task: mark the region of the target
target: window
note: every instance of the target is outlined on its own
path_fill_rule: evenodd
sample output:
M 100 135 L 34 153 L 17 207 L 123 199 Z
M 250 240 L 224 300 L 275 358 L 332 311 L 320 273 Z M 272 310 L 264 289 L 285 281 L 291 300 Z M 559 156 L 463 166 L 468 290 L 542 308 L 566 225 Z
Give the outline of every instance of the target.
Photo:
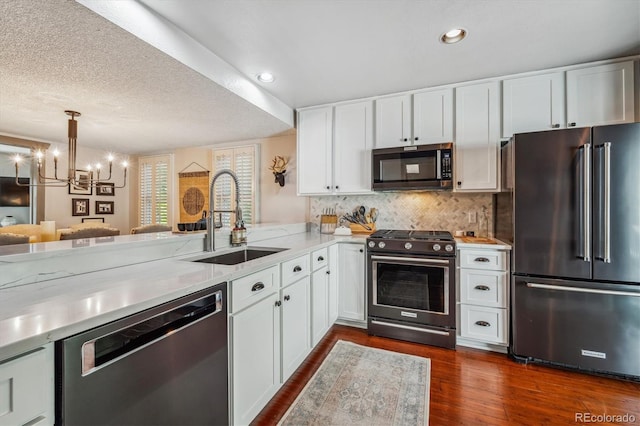
M 139 225 L 156 224 L 171 224 L 171 205 L 170 201 L 172 196 L 172 157 L 168 155 L 161 156 L 139 157 L 139 191 L 140 195 L 139 214 Z
M 256 170 L 257 158 L 257 146 L 244 146 L 235 148 L 219 149 L 213 151 L 214 173 L 224 169 L 230 169 L 237 175 L 240 189 L 240 206 L 245 224 L 252 224 L 257 222 L 256 179 L 258 175 Z M 230 175 L 222 175 L 217 180 L 214 192 L 215 210 L 235 210 L 235 186 Z M 230 213 L 222 213 L 221 217 L 223 226 L 230 227 L 235 223 L 235 216 Z M 216 221 L 218 220 L 218 214 L 215 215 Z

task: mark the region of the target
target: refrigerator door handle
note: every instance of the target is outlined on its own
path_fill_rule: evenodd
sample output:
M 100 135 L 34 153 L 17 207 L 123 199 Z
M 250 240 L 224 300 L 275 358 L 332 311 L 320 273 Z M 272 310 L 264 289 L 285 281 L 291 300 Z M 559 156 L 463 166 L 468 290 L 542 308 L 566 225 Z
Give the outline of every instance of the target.
M 611 142 L 604 142 L 604 189 L 603 194 L 604 210 L 603 214 L 604 224 L 604 248 L 603 263 L 611 263 L 611 234 L 610 230 L 611 226 L 610 205 L 611 180 L 610 176 L 611 168 Z
M 579 287 L 574 287 L 564 286 L 527 282 L 526 285 L 529 288 L 551 290 L 585 293 L 590 293 L 610 295 L 621 296 L 640 297 L 640 293 L 635 292 L 621 291 L 598 289 Z
M 583 251 L 579 255 L 584 262 L 591 262 L 591 234 L 590 225 L 591 203 L 591 143 L 586 143 L 579 148 L 582 152 L 582 204 L 581 218 L 582 220 L 582 229 L 579 231 L 582 237 L 582 240 L 580 246 Z

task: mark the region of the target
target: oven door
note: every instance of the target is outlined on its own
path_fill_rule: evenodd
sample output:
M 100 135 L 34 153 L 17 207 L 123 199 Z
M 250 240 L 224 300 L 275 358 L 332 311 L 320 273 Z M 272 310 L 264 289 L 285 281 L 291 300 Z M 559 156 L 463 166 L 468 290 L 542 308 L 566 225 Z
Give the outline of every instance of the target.
M 408 257 L 400 255 L 383 255 L 369 254 L 368 295 L 369 316 L 373 317 L 400 320 L 419 324 L 455 328 L 455 257 L 446 258 Z

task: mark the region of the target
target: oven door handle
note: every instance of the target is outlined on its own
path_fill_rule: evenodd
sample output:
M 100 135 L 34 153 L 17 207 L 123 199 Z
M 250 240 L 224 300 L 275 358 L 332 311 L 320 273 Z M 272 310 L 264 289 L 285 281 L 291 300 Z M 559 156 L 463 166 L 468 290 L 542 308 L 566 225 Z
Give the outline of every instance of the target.
M 448 265 L 450 262 L 450 260 L 432 259 L 424 259 L 412 257 L 402 257 L 380 256 L 372 255 L 370 260 L 379 261 L 406 261 L 423 263 L 427 264 Z

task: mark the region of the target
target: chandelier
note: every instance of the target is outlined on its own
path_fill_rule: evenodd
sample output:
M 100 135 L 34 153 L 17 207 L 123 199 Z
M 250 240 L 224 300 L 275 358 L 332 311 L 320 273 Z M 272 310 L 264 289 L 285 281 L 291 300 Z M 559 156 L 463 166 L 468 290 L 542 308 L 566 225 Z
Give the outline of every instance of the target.
M 54 170 L 54 177 L 48 177 L 43 175 L 43 166 L 45 153 L 41 150 L 35 151 L 35 157 L 37 166 L 38 180 L 37 184 L 20 183 L 18 179 L 19 171 L 19 166 L 23 159 L 19 154 L 14 157 L 16 177 L 16 184 L 20 186 L 45 186 L 60 187 L 71 186 L 77 189 L 85 189 L 92 188 L 107 183 L 111 184 L 112 170 L 114 158 L 111 154 L 108 157 L 108 176 L 101 178 L 102 165 L 98 163 L 94 165 L 89 165 L 86 170 L 76 168 L 77 123 L 75 117 L 82 115 L 78 112 L 65 109 L 65 113 L 71 117 L 68 121 L 68 172 L 66 178 L 58 178 L 58 158 L 60 154 L 56 148 L 53 152 Z M 125 160 L 122 164 L 124 171 L 123 184 L 118 186 L 114 184 L 114 188 L 124 188 L 126 185 L 128 164 Z

